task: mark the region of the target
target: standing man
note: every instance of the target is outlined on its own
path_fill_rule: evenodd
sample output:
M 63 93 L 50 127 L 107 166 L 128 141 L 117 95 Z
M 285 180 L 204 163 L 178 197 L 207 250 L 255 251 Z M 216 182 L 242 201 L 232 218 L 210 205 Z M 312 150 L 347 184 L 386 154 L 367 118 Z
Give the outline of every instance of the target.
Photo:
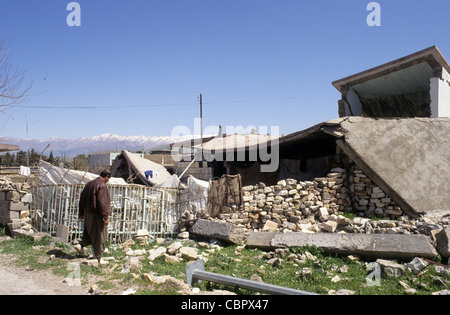
M 81 194 L 79 204 L 79 218 L 84 220 L 84 229 L 82 239 L 80 243 L 74 247 L 79 254 L 84 254 L 84 246 L 92 245 L 94 257 L 100 262 L 101 257 L 105 249 L 105 244 L 107 237 L 107 226 L 109 223 L 109 215 L 111 214 L 110 195 L 106 184 L 107 184 L 111 177 L 111 173 L 108 169 L 101 172 L 100 177 L 87 183 Z

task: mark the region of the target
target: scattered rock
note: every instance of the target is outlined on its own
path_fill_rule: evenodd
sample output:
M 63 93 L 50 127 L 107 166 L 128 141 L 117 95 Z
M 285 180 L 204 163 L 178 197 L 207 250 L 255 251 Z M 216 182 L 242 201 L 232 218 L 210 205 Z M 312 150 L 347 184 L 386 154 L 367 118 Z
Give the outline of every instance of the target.
M 405 266 L 401 264 L 395 263 L 394 261 L 379 259 L 375 261 L 380 265 L 382 272 L 382 276 L 386 278 L 393 277 L 397 277 L 403 275 L 403 274 L 405 270 Z
M 136 291 L 136 290 L 132 288 L 126 290 L 121 294 L 124 295 L 131 295 L 137 292 Z
M 165 253 L 167 252 L 167 248 L 163 246 L 161 246 L 155 249 L 150 250 L 149 253 L 148 259 L 151 261 L 152 261 L 161 256 Z
M 340 282 L 342 280 L 339 275 L 334 276 L 331 280 L 331 282 L 336 283 L 336 282 Z
M 176 242 L 172 243 L 172 244 L 168 246 L 167 251 L 168 253 L 172 255 L 176 254 L 181 247 L 183 247 L 183 244 L 180 242 Z
M 303 278 L 307 280 L 311 278 L 312 276 L 312 268 L 304 268 L 301 270 L 301 274 Z
M 411 271 L 417 275 L 418 274 L 427 266 L 428 266 L 428 263 L 422 259 L 418 257 L 415 257 L 411 262 L 407 264 L 407 266 Z
M 355 295 L 355 291 L 345 289 L 341 289 L 337 291 L 333 290 L 330 290 L 328 293 L 328 295 Z
M 178 238 L 183 239 L 189 239 L 189 232 L 187 231 L 183 231 L 185 232 L 182 232 L 178 234 Z
M 450 227 L 446 227 L 448 228 L 443 229 L 438 233 L 436 235 L 437 249 L 440 255 L 444 256 L 445 257 L 450 258 Z
M 182 258 L 177 256 L 169 255 L 165 253 L 162 255 L 164 262 L 169 263 L 178 263 L 182 261 Z
M 269 221 L 266 222 L 262 230 L 265 231 L 275 231 L 278 227 L 278 223 L 274 222 L 269 220 Z
M 136 256 L 132 256 L 131 258 L 130 256 L 124 265 L 124 269 L 131 271 L 140 271 L 143 267 L 141 260 L 141 258 Z
M 179 250 L 180 253 L 182 257 L 187 259 L 190 260 L 196 260 L 198 255 L 198 250 L 197 248 L 189 247 L 181 247 Z
M 432 295 L 441 295 L 450 296 L 450 290 L 443 290 L 441 291 L 433 292 Z

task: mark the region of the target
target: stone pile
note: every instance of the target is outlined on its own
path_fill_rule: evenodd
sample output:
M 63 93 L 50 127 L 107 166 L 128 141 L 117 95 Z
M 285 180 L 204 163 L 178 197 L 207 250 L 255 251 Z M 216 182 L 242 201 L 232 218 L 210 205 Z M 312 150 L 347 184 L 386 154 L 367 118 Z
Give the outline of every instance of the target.
M 354 165 L 351 169 L 351 173 L 349 177 L 350 189 L 350 193 L 354 196 L 353 201 L 353 208 L 366 217 L 374 217 L 372 216 L 385 217 L 389 216 L 394 217 L 400 217 L 403 213 L 402 209 L 379 187 L 366 175 L 365 175 L 361 169 Z
M 187 245 L 188 240 L 181 240 L 168 244 L 166 239 L 159 238 L 152 240 L 155 244 L 150 250 L 142 249 L 138 249 L 134 250 L 130 248 L 137 242 L 134 241 L 136 240 L 141 244 L 142 244 L 138 239 L 130 239 L 119 246 L 125 255 L 129 257 L 129 258 L 124 268 L 139 269 L 139 267 L 135 268 L 139 261 L 145 257 L 149 260 L 150 263 L 161 257 L 165 263 L 178 263 L 185 259 L 189 261 L 194 261 L 200 259 L 206 262 L 208 259 L 208 253 L 212 253 L 218 250 L 222 250 L 220 246 L 216 244 L 210 244 L 202 242 L 198 242 L 198 246 L 207 249 L 201 254 L 199 254 L 199 248 Z
M 31 185 L 26 182 L 13 181 L 6 177 L 0 178 L 0 224 L 8 226 L 12 235 L 22 234 L 26 235 L 33 234 L 30 215 L 30 204 L 32 201 L 32 196 L 30 192 Z
M 215 219 L 241 226 L 251 230 L 288 231 L 299 231 L 309 233 L 343 231 L 353 233 L 366 233 L 381 232 L 386 228 L 399 228 L 400 222 L 386 222 L 382 221 L 374 223 L 362 218 L 357 218 L 353 221 L 341 215 L 342 212 L 356 212 L 361 216 L 370 218 L 376 216 L 380 217 L 397 218 L 403 215 L 402 211 L 382 189 L 377 186 L 358 167 L 352 166 L 349 177 L 343 168 L 335 168 L 325 177 L 316 178 L 312 181 L 298 181 L 294 179 L 287 179 L 279 181 L 276 185 L 268 186 L 263 183 L 243 187 L 243 207 L 242 211 L 235 205 L 231 205 Z M 193 219 L 186 214 L 181 218 Z

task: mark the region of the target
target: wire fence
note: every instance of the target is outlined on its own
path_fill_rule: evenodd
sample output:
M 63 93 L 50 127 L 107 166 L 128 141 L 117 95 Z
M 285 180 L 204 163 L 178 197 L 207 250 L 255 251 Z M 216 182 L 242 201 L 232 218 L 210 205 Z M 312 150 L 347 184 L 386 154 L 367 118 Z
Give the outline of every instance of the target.
M 187 205 L 187 201 L 180 201 L 180 189 L 166 188 L 162 189 L 136 185 L 108 185 L 110 195 L 112 211 L 108 228 L 108 238 L 111 243 L 121 243 L 133 237 L 140 230 L 148 231 L 149 235 L 156 237 L 173 237 L 179 232 L 178 220 Z M 78 203 L 84 185 L 51 185 L 32 187 L 33 201 L 31 209 L 32 226 L 39 231 L 55 235 L 58 225 L 65 226 L 69 228 L 69 239 L 81 238 L 83 231 L 83 222 L 78 217 Z

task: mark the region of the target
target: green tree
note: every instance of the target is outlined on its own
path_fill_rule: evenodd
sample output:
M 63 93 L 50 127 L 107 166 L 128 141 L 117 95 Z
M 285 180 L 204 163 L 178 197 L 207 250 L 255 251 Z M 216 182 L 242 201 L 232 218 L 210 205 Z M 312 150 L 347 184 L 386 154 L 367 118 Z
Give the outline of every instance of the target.
M 47 158 L 47 162 L 51 164 L 54 164 L 55 163 L 55 159 L 52 151 L 51 150 L 49 157 Z
M 38 166 L 39 164 L 40 159 L 40 155 L 32 148 L 29 154 L 29 160 L 30 166 Z
M 16 162 L 14 166 L 19 166 L 21 165 L 26 166 L 27 164 L 27 153 L 25 151 L 21 150 L 20 151 L 16 153 Z
M 8 152 L 1 156 L 1 165 L 5 167 L 15 166 L 15 155 Z

